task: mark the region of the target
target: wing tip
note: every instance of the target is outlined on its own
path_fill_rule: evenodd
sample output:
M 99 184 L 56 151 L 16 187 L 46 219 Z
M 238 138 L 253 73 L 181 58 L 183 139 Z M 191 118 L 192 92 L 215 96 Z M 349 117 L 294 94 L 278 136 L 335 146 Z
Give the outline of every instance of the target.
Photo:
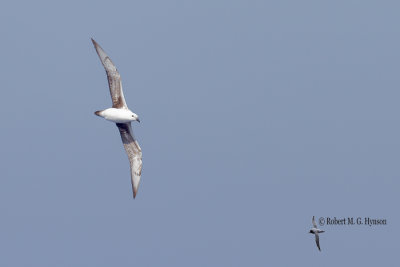
M 135 200 L 137 193 L 137 189 L 133 188 L 133 197 Z
M 99 53 L 101 52 L 105 53 L 99 44 L 92 38 L 91 39 L 91 40 L 94 46 L 96 51 L 100 57 L 101 57 Z
M 135 200 L 138 191 L 139 185 L 134 183 L 132 180 L 132 187 L 133 197 Z

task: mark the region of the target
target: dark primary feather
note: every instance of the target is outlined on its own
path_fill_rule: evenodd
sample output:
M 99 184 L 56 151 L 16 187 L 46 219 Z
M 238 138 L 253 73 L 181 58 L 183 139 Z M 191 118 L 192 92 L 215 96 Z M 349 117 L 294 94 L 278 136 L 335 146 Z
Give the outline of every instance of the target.
M 317 234 L 315 234 L 315 238 L 318 249 L 321 251 L 319 241 L 319 235 Z

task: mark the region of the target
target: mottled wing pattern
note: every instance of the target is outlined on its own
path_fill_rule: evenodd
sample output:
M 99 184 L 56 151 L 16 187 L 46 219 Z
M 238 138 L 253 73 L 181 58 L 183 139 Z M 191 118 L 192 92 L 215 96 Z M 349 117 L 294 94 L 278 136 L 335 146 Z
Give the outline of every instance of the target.
M 122 89 L 121 77 L 115 66 L 111 60 L 100 46 L 96 41 L 92 39 L 93 44 L 100 59 L 106 71 L 107 76 L 108 80 L 111 97 L 112 98 L 113 108 L 127 108 Z
M 321 251 L 319 241 L 319 236 L 316 232 L 315 234 L 315 238 L 318 249 Z
M 315 221 L 315 217 L 313 215 L 312 221 L 313 227 L 316 228 L 317 228 L 317 226 Z
M 137 193 L 141 176 L 142 164 L 142 152 L 140 147 L 138 143 L 135 139 L 132 130 L 130 121 L 129 123 L 118 123 L 116 124 L 120 132 L 121 137 L 122 141 L 130 162 L 133 197 L 135 198 Z

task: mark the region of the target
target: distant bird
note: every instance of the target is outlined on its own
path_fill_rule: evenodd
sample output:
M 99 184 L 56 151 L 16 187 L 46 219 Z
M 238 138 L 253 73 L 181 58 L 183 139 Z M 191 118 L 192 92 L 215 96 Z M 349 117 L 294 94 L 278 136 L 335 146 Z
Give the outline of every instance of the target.
M 314 234 L 315 236 L 315 238 L 316 244 L 319 250 L 321 251 L 319 241 L 319 235 L 317 234 L 322 233 L 326 232 L 325 231 L 318 229 L 315 221 L 315 217 L 313 216 L 312 220 L 313 228 L 308 232 Z
M 134 136 L 131 125 L 131 121 L 136 121 L 140 122 L 138 115 L 134 113 L 128 108 L 123 94 L 120 74 L 118 72 L 114 64 L 104 51 L 95 40 L 91 39 L 98 55 L 106 71 L 113 107 L 104 110 L 96 111 L 95 115 L 102 117 L 110 121 L 115 122 L 119 130 L 123 144 L 129 159 L 130 163 L 133 197 L 135 198 L 137 193 L 141 176 L 142 164 L 142 152 L 140 147 Z

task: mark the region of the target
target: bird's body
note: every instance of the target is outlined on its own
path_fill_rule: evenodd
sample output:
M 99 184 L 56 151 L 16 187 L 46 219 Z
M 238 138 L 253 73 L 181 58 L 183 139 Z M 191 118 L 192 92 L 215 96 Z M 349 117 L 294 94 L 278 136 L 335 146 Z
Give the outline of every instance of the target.
M 119 130 L 123 144 L 129 159 L 131 172 L 131 178 L 133 194 L 134 199 L 136 196 L 140 181 L 142 166 L 142 152 L 140 147 L 133 134 L 131 123 L 133 121 L 140 121 L 137 114 L 133 113 L 128 107 L 126 103 L 122 89 L 122 85 L 120 76 L 114 64 L 101 47 L 92 39 L 95 49 L 106 71 L 110 92 L 113 104 L 111 108 L 95 112 L 95 115 L 105 118 L 107 120 L 115 123 Z
M 324 233 L 325 231 L 318 229 L 316 224 L 314 216 L 313 216 L 312 220 L 313 228 L 310 229 L 309 233 L 311 233 L 315 235 L 315 238 L 316 244 L 319 250 L 321 251 L 319 241 L 319 233 Z
M 310 233 L 314 233 L 312 234 L 318 233 L 322 233 L 326 231 L 324 231 L 316 228 L 312 228 L 310 231 Z
M 95 112 L 95 114 L 108 120 L 112 122 L 119 123 L 125 123 L 130 122 L 135 118 L 134 120 L 137 120 L 138 116 L 134 113 L 128 109 L 123 109 L 109 108 L 104 110 Z

